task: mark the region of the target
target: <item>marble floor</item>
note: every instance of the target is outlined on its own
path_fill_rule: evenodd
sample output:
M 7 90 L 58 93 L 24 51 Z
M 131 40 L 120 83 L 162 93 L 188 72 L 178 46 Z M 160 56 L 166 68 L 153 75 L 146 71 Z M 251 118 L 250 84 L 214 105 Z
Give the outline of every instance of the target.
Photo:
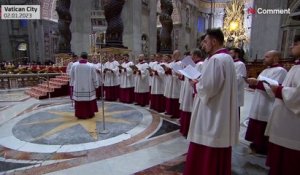
M 24 95 L 24 90 L 3 91 L 0 94 L 0 174 L 53 174 L 57 175 L 86 174 L 117 175 L 134 174 L 138 175 L 159 174 L 182 174 L 189 142 L 178 132 L 178 120 L 165 115 L 142 107 L 114 102 L 113 103 L 105 102 L 103 109 L 100 102 L 98 103 L 99 111 L 93 119 L 85 120 L 79 120 L 74 117 L 74 109 L 68 97 L 64 97 L 41 100 L 37 100 Z M 244 139 L 247 123 L 247 117 L 253 93 L 245 89 L 245 106 L 241 110 L 240 144 L 233 148 L 232 161 L 232 174 L 243 175 L 247 174 L 264 175 L 268 174 L 268 170 L 265 166 L 265 156 L 250 153 L 248 147 L 249 143 Z M 101 115 L 104 110 L 105 116 Z

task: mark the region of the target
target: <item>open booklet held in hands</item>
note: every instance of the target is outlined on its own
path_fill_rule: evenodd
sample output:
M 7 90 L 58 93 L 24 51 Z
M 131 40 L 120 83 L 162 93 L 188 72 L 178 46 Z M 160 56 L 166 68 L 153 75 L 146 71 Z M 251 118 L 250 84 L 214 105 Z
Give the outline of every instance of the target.
M 169 70 L 170 68 L 163 64 L 161 64 L 161 66 L 164 70 L 165 71 Z
M 260 77 L 259 75 L 258 80 L 262 81 L 266 92 L 270 97 L 275 98 L 275 95 L 272 90 L 272 86 L 277 86 L 280 84 L 277 81 L 267 77 L 261 76 Z
M 182 70 L 183 68 L 177 64 L 173 64 L 171 67 L 173 71 L 179 74 L 180 74 L 182 73 L 178 70 Z
M 137 69 L 139 68 L 134 65 L 130 65 L 130 68 L 136 71 L 139 70 Z
M 181 70 L 179 70 L 180 73 L 186 77 L 192 80 L 198 79 L 201 75 L 201 73 L 196 69 L 190 65 L 187 66 L 187 67 Z
M 194 61 L 193 61 L 191 56 L 188 56 L 184 57 L 181 61 L 182 64 L 186 66 L 191 65 L 193 67 L 197 66 L 196 65 Z
M 267 77 L 263 76 L 259 76 L 258 79 L 259 80 L 266 84 L 270 86 L 273 85 L 274 85 L 278 86 L 279 84 L 277 81 Z

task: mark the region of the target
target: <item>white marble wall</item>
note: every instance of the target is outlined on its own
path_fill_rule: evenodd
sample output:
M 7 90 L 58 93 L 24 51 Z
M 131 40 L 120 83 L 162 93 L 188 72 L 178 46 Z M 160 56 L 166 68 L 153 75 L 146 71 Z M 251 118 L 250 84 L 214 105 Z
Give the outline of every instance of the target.
M 197 37 L 199 37 L 200 33 L 198 33 L 198 18 L 200 15 L 200 11 L 192 4 L 188 4 L 187 2 L 183 2 L 185 3 L 177 4 L 178 12 L 180 16 L 181 21 L 179 21 L 179 24 L 174 25 L 174 29 L 172 30 L 179 30 L 178 35 L 179 33 L 178 44 L 178 50 L 180 50 L 182 54 L 187 51 L 186 50 L 186 46 L 188 46 L 188 50 L 191 51 L 196 48 L 197 44 Z M 190 15 L 186 13 L 189 12 L 185 9 L 189 7 Z M 189 15 L 189 25 L 187 25 L 187 18 Z M 172 43 L 173 41 L 174 43 L 174 37 L 173 39 Z
M 266 51 L 275 49 L 280 50 L 281 37 L 282 33 L 281 26 L 281 21 L 284 16 L 285 15 L 268 14 L 270 15 L 256 14 L 252 16 L 252 20 L 250 46 L 250 53 L 249 51 L 250 56 L 249 61 L 257 59 L 259 60 L 263 59 L 263 56 Z M 254 8 L 256 9 L 260 8 L 271 9 L 285 8 L 285 4 L 287 4 L 287 0 L 277 1 L 279 0 L 267 0 L 269 1 L 254 0 Z
M 131 0 L 126 2 L 124 6 L 122 13 L 122 17 L 124 24 L 123 41 L 123 45 L 129 48 L 132 52 L 132 57 L 135 58 L 138 54 L 142 53 L 142 42 L 141 38 L 142 34 L 146 34 L 148 36 L 149 42 L 148 40 L 149 53 L 152 54 L 156 53 L 156 2 L 158 1 L 154 0 L 149 1 L 148 7 L 143 7 L 141 0 Z
M 86 51 L 84 52 L 89 52 L 89 35 L 91 32 L 91 22 L 90 18 L 91 8 L 91 4 L 92 0 L 83 0 L 85 1 L 79 0 L 72 0 L 71 3 L 70 11 L 72 16 L 72 22 L 70 26 L 70 29 L 72 33 L 71 48 L 72 51 L 76 54 L 80 55 L 81 52 Z

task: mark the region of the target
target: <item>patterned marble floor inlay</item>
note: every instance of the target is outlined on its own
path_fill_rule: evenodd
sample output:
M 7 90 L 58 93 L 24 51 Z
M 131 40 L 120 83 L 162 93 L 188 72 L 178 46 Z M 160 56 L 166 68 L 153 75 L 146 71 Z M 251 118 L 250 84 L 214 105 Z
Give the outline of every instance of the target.
M 51 173 L 48 175 L 75 174 L 105 174 L 114 175 L 125 174 L 148 175 L 154 174 L 175 175 L 182 174 L 189 142 L 178 131 L 179 125 L 177 120 L 151 110 L 134 105 L 115 102 L 105 102 L 105 114 L 107 134 L 101 134 L 103 130 L 101 103 L 98 104 L 99 111 L 93 119 L 85 120 L 78 120 L 74 115 L 74 108 L 71 104 L 69 97 L 54 98 L 41 100 L 30 98 L 25 101 L 18 101 L 16 92 L 9 92 L 15 95 L 7 95 L 0 92 L 0 122 L 0 174 L 28 175 L 33 174 L 37 175 Z M 265 157 L 249 153 L 249 144 L 244 138 L 247 127 L 249 113 L 253 92 L 245 91 L 245 105 L 241 109 L 240 145 L 233 147 L 232 155 L 232 174 L 240 175 L 249 174 L 264 175 L 268 174 L 268 169 L 265 165 Z M 3 99 L 12 101 L 1 101 Z
M 104 107 L 105 129 L 110 132 L 103 134 L 104 127 L 103 122 L 102 108 L 101 104 L 98 104 L 99 110 L 93 118 L 84 120 L 78 119 L 74 116 L 74 108 L 69 104 L 63 104 L 36 108 L 34 107 L 18 117 L 11 120 L 1 127 L 6 129 L 6 134 L 0 134 L 0 145 L 8 148 L 14 150 L 39 153 L 52 153 L 56 152 L 60 153 L 67 152 L 72 152 L 98 148 L 104 146 L 111 145 L 131 138 L 145 130 L 152 124 L 152 117 L 151 113 L 144 109 L 134 105 L 130 105 L 119 103 L 110 103 L 106 102 Z
M 1 111 L 7 108 L 8 107 L 10 106 L 7 105 L 0 105 L 0 111 Z
M 0 161 L 0 172 L 2 172 L 15 169 L 25 167 L 34 165 L 35 164 L 21 163 L 15 163 Z
M 173 123 L 167 120 L 163 119 L 162 124 L 158 131 L 153 134 L 150 138 L 156 137 L 161 135 L 164 134 L 178 130 L 179 130 L 180 126 L 179 128 L 179 125 Z
M 24 91 L 12 91 L 10 92 L 1 92 L 0 95 L 0 102 L 3 101 L 22 101 L 29 98 L 29 96 L 25 94 L 24 95 Z
M 135 175 L 156 175 L 160 174 L 169 175 L 182 175 L 184 168 L 185 161 L 186 159 L 186 155 L 183 155 L 174 159 L 155 166 L 139 172 L 134 174 Z
M 92 142 L 108 139 L 127 132 L 137 126 L 141 121 L 143 116 L 142 113 L 131 107 L 120 104 L 106 104 L 105 108 L 104 106 L 106 126 L 110 132 L 107 134 L 101 134 L 103 117 L 101 106 L 93 118 L 84 120 L 78 119 L 74 116 L 74 110 L 67 105 L 52 108 L 49 110 L 38 112 L 25 118 L 16 124 L 13 128 L 13 134 L 19 139 L 28 142 L 42 144 L 53 145 L 72 144 L 76 144 Z

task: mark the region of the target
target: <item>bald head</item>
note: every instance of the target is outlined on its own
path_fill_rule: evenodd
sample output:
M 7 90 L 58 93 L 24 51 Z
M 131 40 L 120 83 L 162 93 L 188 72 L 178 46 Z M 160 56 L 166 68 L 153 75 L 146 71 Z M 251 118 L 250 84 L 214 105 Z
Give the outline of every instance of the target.
M 272 50 L 267 52 L 266 53 L 264 56 L 264 61 L 265 65 L 270 66 L 277 64 L 278 64 L 279 61 L 281 57 L 281 52 L 280 52 L 276 50 Z
M 179 50 L 174 50 L 173 55 L 173 59 L 175 60 L 179 60 L 180 58 L 180 57 L 181 54 Z
M 178 50 L 174 50 L 173 52 L 173 56 L 175 54 L 180 54 L 180 51 Z
M 150 58 L 150 61 L 155 61 L 155 55 L 151 54 L 149 58 Z
M 278 63 L 281 57 L 281 52 L 280 52 L 276 50 L 271 50 L 270 53 L 272 54 L 274 61 L 274 62 Z

